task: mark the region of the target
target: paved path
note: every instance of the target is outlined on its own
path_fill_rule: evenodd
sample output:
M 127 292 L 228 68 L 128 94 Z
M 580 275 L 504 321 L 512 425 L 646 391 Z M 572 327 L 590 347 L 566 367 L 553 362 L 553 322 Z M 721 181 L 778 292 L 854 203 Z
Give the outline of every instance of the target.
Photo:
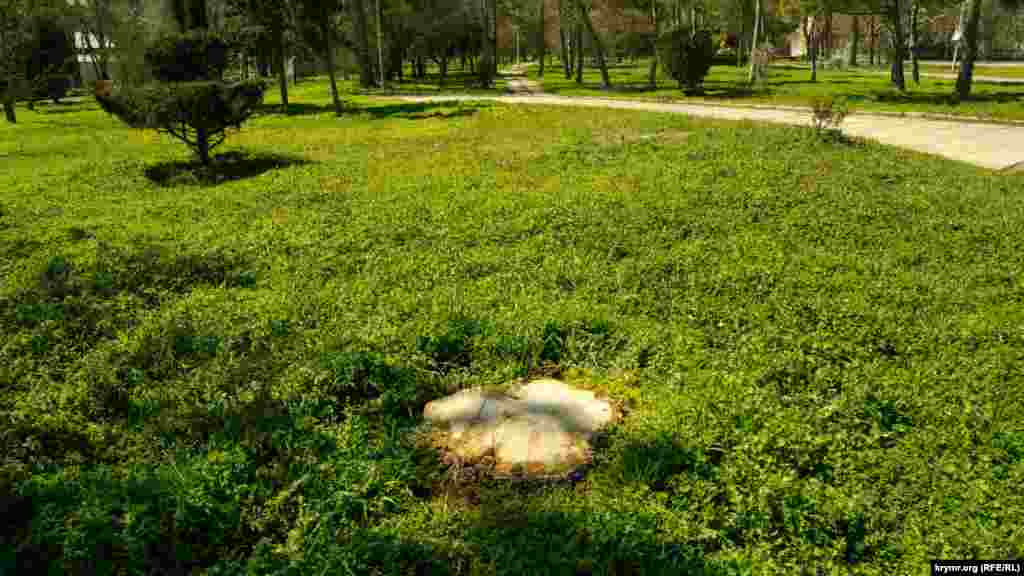
M 974 122 L 938 120 L 921 118 L 856 113 L 848 116 L 842 127 L 844 134 L 875 140 L 881 143 L 933 154 L 997 170 L 1024 168 L 1024 126 Z M 675 113 L 726 120 L 747 120 L 805 126 L 811 124 L 810 109 L 741 108 L 687 103 L 664 103 L 589 97 L 570 97 L 541 94 L 490 96 L 449 95 L 403 97 L 404 101 L 431 101 L 486 100 L 514 104 L 593 107 Z
M 535 81 L 529 79 L 527 73 L 529 65 L 525 64 L 520 64 L 514 66 L 503 74 L 507 79 L 507 91 L 513 94 L 520 95 L 538 94 L 543 92 L 542 86 Z

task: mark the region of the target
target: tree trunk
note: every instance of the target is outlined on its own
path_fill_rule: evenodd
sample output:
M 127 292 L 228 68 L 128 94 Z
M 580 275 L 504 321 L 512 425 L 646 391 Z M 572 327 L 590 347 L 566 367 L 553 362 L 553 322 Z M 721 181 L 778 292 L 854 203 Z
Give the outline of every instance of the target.
M 384 55 L 384 40 L 382 26 L 383 28 L 383 9 L 380 0 L 376 1 L 375 11 L 377 38 L 377 65 L 378 69 L 377 80 L 381 88 L 385 86 Z
M 572 78 L 572 71 L 571 66 L 572 60 L 572 56 L 569 52 L 565 29 L 560 26 L 559 34 L 560 38 L 561 56 L 564 74 L 566 79 Z
M 832 55 L 832 29 L 833 19 L 831 10 L 827 10 L 825 16 L 825 28 L 823 31 L 822 40 L 823 40 L 825 56 L 826 60 L 830 59 Z
M 974 63 L 977 57 L 979 40 L 979 22 L 981 14 L 981 0 L 969 0 L 966 24 L 961 36 L 962 48 L 961 64 L 956 86 L 956 94 L 962 100 L 969 98 L 972 87 Z
M 892 44 L 891 80 L 902 93 L 906 90 L 904 74 L 905 45 L 902 14 L 901 13 L 902 8 L 898 0 L 896 0 L 889 10 L 889 16 L 892 26 L 893 31 Z
M 282 112 L 287 114 L 289 106 L 287 74 L 286 66 L 287 54 L 283 28 L 278 28 L 275 32 L 277 36 L 278 57 L 277 60 L 279 86 L 281 98 Z
M 13 98 L 7 95 L 3 95 L 3 106 L 5 114 L 6 119 L 8 122 L 13 124 L 17 122 L 16 115 L 15 104 Z
M 357 59 L 360 71 L 360 85 L 364 88 L 368 88 L 374 86 L 373 67 L 369 47 L 369 38 L 367 18 L 365 9 L 364 0 L 351 0 L 350 7 L 352 12 L 357 54 Z
M 481 21 L 483 25 L 483 35 L 481 41 L 482 46 L 481 57 L 479 63 L 479 80 L 482 87 L 487 89 L 493 85 L 496 67 L 496 55 L 495 44 L 493 40 L 493 27 L 494 23 L 493 16 L 494 0 L 480 0 L 481 12 Z
M 760 74 L 758 67 L 757 47 L 759 39 L 761 14 L 761 0 L 754 0 L 755 10 L 753 33 L 751 45 L 750 68 L 748 83 L 754 84 Z
M 659 23 L 657 15 L 657 2 L 652 0 L 651 5 L 651 19 L 653 31 L 652 44 L 652 57 L 649 72 L 649 87 L 653 90 L 657 88 L 657 79 L 658 57 L 657 42 L 659 34 Z
M 912 10 L 910 25 L 910 47 L 912 63 L 912 76 L 913 80 L 916 85 L 920 85 L 920 77 L 918 55 L 918 30 L 919 0 L 914 0 Z
M 489 13 L 491 20 L 489 23 L 489 29 L 491 45 L 491 52 L 492 56 L 491 61 L 492 66 L 491 75 L 492 79 L 497 78 L 499 65 L 498 67 L 497 20 L 497 4 L 496 0 L 488 0 L 489 8 Z
M 876 63 L 876 59 L 875 57 L 876 53 L 875 49 L 876 35 L 875 19 L 873 15 L 869 22 L 869 37 L 868 41 L 869 55 L 869 63 L 871 67 L 874 67 Z
M 109 4 L 98 1 L 94 1 L 95 15 L 97 23 L 97 39 L 100 45 L 100 50 L 106 50 L 110 44 L 110 36 L 104 28 L 104 24 L 110 23 L 111 14 L 109 12 Z M 110 58 L 109 53 L 103 52 L 99 56 L 100 79 L 105 80 L 110 80 L 109 69 L 109 62 Z
M 320 24 L 325 43 L 326 61 L 333 103 L 336 115 L 341 116 L 344 112 L 338 91 L 336 79 L 336 65 L 334 47 L 331 37 L 331 32 L 328 17 L 322 16 Z
M 575 35 L 574 42 L 574 52 L 576 63 L 576 67 L 575 71 L 577 84 L 583 84 L 583 78 L 584 60 L 583 39 L 582 26 L 580 22 L 576 22 L 574 28 Z
M 852 24 L 850 44 L 848 58 L 848 66 L 857 66 L 858 54 L 858 46 L 860 39 L 859 16 L 852 16 Z
M 440 72 L 439 83 L 439 88 L 443 88 L 447 78 L 448 68 L 448 48 L 446 45 L 441 55 L 439 63 Z
M 545 5 L 544 0 L 540 0 L 540 6 L 538 27 L 539 29 L 539 47 L 538 56 L 539 62 L 538 79 L 543 79 L 545 68 L 545 62 L 547 53 L 546 48 L 545 25 Z
M 746 2 L 740 2 L 740 30 L 737 37 L 736 48 L 737 59 L 736 66 L 738 67 L 742 66 L 742 55 L 744 52 L 744 41 L 746 33 L 747 20 L 746 15 Z
M 810 42 L 809 46 L 811 65 L 811 82 L 817 82 L 817 61 L 819 40 L 819 36 L 815 28 L 816 23 L 812 21 L 810 33 Z
M 582 0 L 576 0 L 581 18 L 593 43 L 593 47 L 596 52 L 598 63 L 602 78 L 602 88 L 607 89 L 611 88 L 611 83 L 607 67 L 603 43 L 601 39 L 595 30 L 588 9 L 583 5 Z
M 205 128 L 197 128 L 196 139 L 197 151 L 201 162 L 204 166 L 208 166 L 210 163 L 210 159 L 209 136 Z

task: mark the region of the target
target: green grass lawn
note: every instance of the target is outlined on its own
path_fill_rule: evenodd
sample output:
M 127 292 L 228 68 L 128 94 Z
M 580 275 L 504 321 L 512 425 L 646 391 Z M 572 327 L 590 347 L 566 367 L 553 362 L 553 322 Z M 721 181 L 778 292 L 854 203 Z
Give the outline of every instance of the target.
M 322 83 L 295 89 L 296 115 L 261 115 L 226 144 L 228 180 L 212 186 L 190 180 L 185 149 L 161 136 L 126 129 L 91 105 L 41 106 L 15 126 L 0 123 L 0 454 L 0 497 L 8 516 L 0 536 L 0 565 L 6 573 L 139 574 L 779 574 L 786 573 L 927 574 L 933 558 L 1019 558 L 1024 550 L 1024 401 L 1020 395 L 1024 349 L 1024 178 L 867 143 L 821 141 L 808 129 L 722 123 L 658 114 L 474 104 L 407 104 L 354 99 L 357 110 L 339 119 L 329 112 Z M 546 362 L 545 370 L 603 391 L 629 408 L 625 420 L 599 442 L 593 467 L 582 480 L 543 486 L 453 481 L 434 453 L 413 444 L 409 433 L 426 401 L 461 387 L 502 383 Z
M 971 101 L 956 104 L 951 98 L 955 84 L 954 80 L 922 78 L 921 85 L 915 85 L 907 74 L 908 93 L 902 94 L 892 88 L 887 76 L 872 70 L 819 70 L 818 82 L 810 83 L 810 69 L 796 66 L 773 66 L 764 85 L 752 88 L 745 83 L 750 70 L 733 66 L 713 66 L 705 83 L 706 95 L 702 97 L 685 97 L 676 82 L 661 76 L 657 90 L 650 90 L 647 83 L 648 65 L 643 59 L 634 65 L 628 64 L 612 67 L 610 73 L 613 86 L 611 90 L 602 90 L 599 69 L 585 67 L 582 85 L 564 77 L 559 66 L 548 67 L 542 83 L 545 92 L 556 94 L 703 102 L 727 105 L 771 105 L 808 106 L 814 97 L 829 96 L 850 98 L 850 110 L 936 113 L 1002 119 L 1024 120 L 1024 84 L 975 82 Z M 530 76 L 536 79 L 537 67 L 531 67 Z
M 993 66 L 977 65 L 975 68 L 975 74 L 980 76 L 995 77 L 1013 79 L 1024 79 L 1024 67 L 1018 66 Z M 925 73 L 950 74 L 954 74 L 958 73 L 958 69 L 952 69 L 947 65 L 921 65 L 920 70 Z

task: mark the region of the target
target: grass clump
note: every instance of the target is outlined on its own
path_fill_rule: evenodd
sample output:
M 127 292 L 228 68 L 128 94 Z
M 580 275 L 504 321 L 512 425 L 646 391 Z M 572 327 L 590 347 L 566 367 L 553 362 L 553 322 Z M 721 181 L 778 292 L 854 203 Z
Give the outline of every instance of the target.
M 812 110 L 813 126 L 819 137 L 827 135 L 833 138 L 841 134 L 841 126 L 849 112 L 848 104 L 843 100 L 838 99 L 831 97 L 823 97 L 812 100 Z

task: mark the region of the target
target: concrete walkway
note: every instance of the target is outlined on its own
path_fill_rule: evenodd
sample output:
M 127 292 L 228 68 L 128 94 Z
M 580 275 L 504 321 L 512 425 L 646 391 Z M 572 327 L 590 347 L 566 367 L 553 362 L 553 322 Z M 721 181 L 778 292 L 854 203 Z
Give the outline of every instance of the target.
M 933 154 L 995 170 L 1013 170 L 1024 166 L 1024 126 L 962 121 L 952 121 L 862 113 L 849 115 L 841 127 L 846 135 L 874 140 L 881 143 Z M 495 101 L 511 104 L 567 106 L 635 110 L 672 113 L 726 120 L 743 120 L 805 126 L 810 126 L 812 122 L 810 110 L 730 107 L 687 103 L 666 103 L 590 97 L 570 97 L 541 94 L 527 95 L 485 96 L 456 95 L 416 96 L 402 97 L 408 101 Z
M 543 92 L 542 86 L 537 82 L 529 79 L 527 71 L 530 66 L 523 64 L 518 64 L 502 74 L 507 80 L 507 91 L 512 94 L 519 95 L 524 95 L 539 94 Z

